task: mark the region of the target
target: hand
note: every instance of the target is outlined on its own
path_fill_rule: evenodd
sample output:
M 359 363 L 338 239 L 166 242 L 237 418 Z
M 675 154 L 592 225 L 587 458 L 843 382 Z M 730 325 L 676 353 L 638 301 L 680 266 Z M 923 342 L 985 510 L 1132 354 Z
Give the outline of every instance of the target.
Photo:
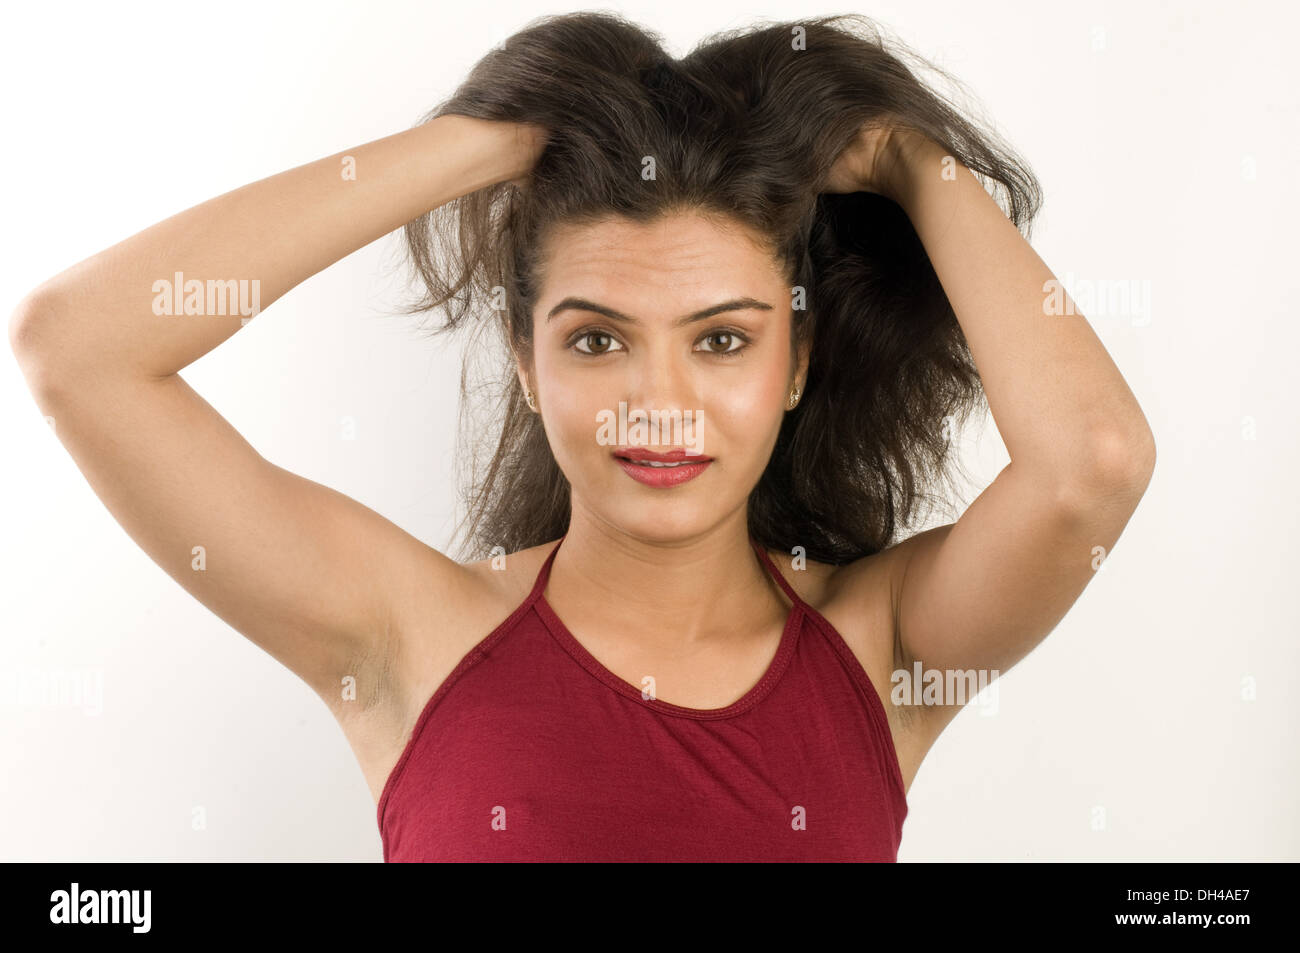
M 474 156 L 478 157 L 480 169 L 488 171 L 492 183 L 507 183 L 522 190 L 528 187 L 533 169 L 545 148 L 550 134 L 548 129 L 536 124 L 482 119 L 448 112 L 434 120 L 455 129 L 466 138 Z
M 917 131 L 885 119 L 871 125 L 863 127 L 855 138 L 837 157 L 829 173 L 822 192 L 839 194 L 863 191 L 882 195 L 898 202 L 903 194 L 905 177 L 909 169 L 909 158 L 916 145 L 926 140 Z
M 509 184 L 523 191 L 527 190 L 531 181 L 531 172 L 546 147 L 551 131 L 540 125 L 529 123 L 514 123 L 510 125 L 514 139 L 512 152 L 516 159 L 516 168 L 522 170 L 521 174 L 507 180 Z

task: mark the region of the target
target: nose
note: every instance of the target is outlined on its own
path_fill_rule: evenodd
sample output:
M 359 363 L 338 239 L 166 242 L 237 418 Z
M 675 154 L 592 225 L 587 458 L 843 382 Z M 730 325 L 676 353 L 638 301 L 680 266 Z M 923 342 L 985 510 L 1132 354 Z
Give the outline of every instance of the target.
M 691 443 L 691 437 L 690 422 L 684 418 L 696 412 L 695 384 L 688 354 L 682 354 L 680 341 L 672 341 L 665 336 L 664 340 L 644 343 L 635 357 L 629 362 L 625 396 L 629 418 L 635 410 L 650 413 L 657 411 L 671 411 L 674 428 L 660 427 L 658 432 L 651 427 L 647 446 L 654 448 L 667 448 Z
M 686 398 L 690 385 L 686 357 L 676 352 L 681 344 L 664 339 L 644 344 L 635 358 L 629 362 L 627 388 L 628 408 L 653 409 L 686 409 L 682 402 Z

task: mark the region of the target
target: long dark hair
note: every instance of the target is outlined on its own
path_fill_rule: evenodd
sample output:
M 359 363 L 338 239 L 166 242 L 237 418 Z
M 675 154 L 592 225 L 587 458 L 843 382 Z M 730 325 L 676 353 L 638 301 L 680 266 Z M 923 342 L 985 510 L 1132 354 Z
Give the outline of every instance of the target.
M 982 385 L 951 306 L 909 218 L 897 204 L 877 194 L 820 194 L 833 161 L 864 125 L 889 116 L 930 137 L 981 179 L 1013 223 L 1027 235 L 1042 198 L 1034 175 L 993 133 L 974 124 L 953 101 L 918 78 L 908 62 L 960 85 L 858 14 L 792 21 L 714 35 L 680 60 L 669 55 L 658 35 L 609 13 L 584 12 L 538 18 L 479 61 L 455 94 L 421 121 L 447 114 L 542 125 L 551 135 L 525 191 L 505 182 L 462 197 L 406 225 L 407 252 L 425 292 L 405 313 L 443 310 L 445 320 L 434 333 L 470 324 L 477 330 L 462 375 L 461 460 L 468 463 L 463 555 L 480 559 L 498 546 L 508 553 L 556 539 L 568 530 L 569 485 L 551 454 L 540 416 L 527 410 L 511 353 L 530 354 L 541 241 L 549 227 L 619 215 L 640 223 L 681 208 L 729 218 L 768 238 L 793 287 L 805 288 L 807 310 L 795 310 L 792 345 L 811 338 L 811 363 L 801 402 L 784 420 L 771 460 L 749 499 L 749 532 L 764 545 L 787 551 L 801 545 L 810 559 L 840 565 L 882 550 L 952 473 L 951 439 L 973 411 L 986 409 Z M 655 178 L 642 179 L 642 156 L 655 156 Z

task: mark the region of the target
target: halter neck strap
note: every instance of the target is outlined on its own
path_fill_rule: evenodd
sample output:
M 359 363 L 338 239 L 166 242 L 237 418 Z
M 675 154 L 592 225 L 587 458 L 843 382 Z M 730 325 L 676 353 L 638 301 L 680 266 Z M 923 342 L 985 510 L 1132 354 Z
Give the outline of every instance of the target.
M 751 534 L 750 542 L 765 567 L 793 604 L 805 608 L 804 602 L 776 566 L 762 545 Z M 567 535 L 566 533 L 555 544 L 541 566 L 528 599 L 529 602 L 535 601 L 542 593 L 548 581 L 555 556 Z

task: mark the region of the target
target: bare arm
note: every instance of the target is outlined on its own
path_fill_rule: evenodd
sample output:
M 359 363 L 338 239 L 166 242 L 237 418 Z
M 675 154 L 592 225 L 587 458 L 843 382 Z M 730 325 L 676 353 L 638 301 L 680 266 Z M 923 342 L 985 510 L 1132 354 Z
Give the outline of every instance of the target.
M 56 433 L 100 499 L 150 557 L 201 602 L 308 682 L 336 710 L 343 675 L 358 677 L 358 699 L 366 701 L 367 673 L 380 670 L 389 645 L 392 604 L 411 586 L 455 595 L 465 571 L 355 500 L 268 463 L 177 373 L 244 325 L 241 313 L 158 314 L 156 281 L 257 281 L 263 309 L 304 279 L 434 207 L 488 185 L 527 174 L 539 143 L 531 128 L 449 116 L 244 186 L 162 221 L 53 277 L 26 297 L 10 319 L 10 342 L 42 413 L 54 418 Z M 353 179 L 343 175 L 348 160 L 356 171 Z
M 909 670 L 919 661 L 924 669 L 1005 672 L 1038 644 L 1059 622 L 1095 574 L 1095 561 L 1112 549 L 1143 495 L 1155 465 L 1154 438 L 1136 399 L 1083 315 L 1046 313 L 1044 303 L 1052 273 L 969 170 L 957 163 L 955 178 L 943 176 L 945 152 L 930 140 L 903 138 L 893 157 L 898 174 L 890 194 L 907 210 L 951 302 L 981 376 L 992 414 L 1012 460 L 954 523 L 922 532 L 889 552 L 895 613 L 895 659 Z M 957 707 L 933 710 L 933 734 L 955 715 Z
M 240 315 L 155 314 L 155 281 L 172 281 L 176 273 L 202 282 L 257 281 L 262 310 L 308 277 L 420 215 L 459 196 L 528 172 L 535 144 L 524 127 L 446 115 L 431 122 L 270 177 L 219 196 L 165 220 L 77 264 L 41 285 L 22 302 L 10 323 L 15 349 L 23 361 L 96 376 L 166 379 L 218 345 L 244 325 Z

